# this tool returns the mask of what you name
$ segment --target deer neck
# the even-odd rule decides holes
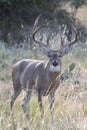
[[[51,81],[56,79],[57,75],[58,77],[61,71],[61,62],[58,62],[60,63],[56,66],[51,65],[49,61],[48,61],[45,66],[45,71],[47,72],[48,76]]]

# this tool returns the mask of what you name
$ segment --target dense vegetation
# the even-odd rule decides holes
[[[33,25],[35,19],[39,14],[43,14],[41,15],[45,18],[44,19],[48,18],[47,19],[55,24],[55,22],[56,20],[58,24],[66,24],[70,25],[72,21],[71,18],[73,18],[76,22],[76,17],[75,17],[77,9],[80,7],[84,4],[86,4],[86,0],[51,0],[52,1],[48,0],[1,0],[0,3],[0,39],[7,43],[9,45],[14,45],[15,43],[20,44],[20,43],[25,41],[28,43],[30,39],[31,28]],[[61,7],[63,7],[68,3],[71,8],[72,12],[71,13],[67,12],[68,11]],[[78,30],[85,29],[85,27],[80,24],[80,28],[79,26]]]

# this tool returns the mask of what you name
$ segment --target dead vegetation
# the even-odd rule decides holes
[[[34,55],[29,49],[30,48],[24,49],[26,48],[14,49],[7,49],[3,47],[2,48],[1,50],[4,50],[3,54],[5,55],[3,59],[2,54],[0,58],[1,60],[2,58],[0,65],[0,92],[0,129],[3,130],[31,130],[29,129],[38,130],[42,130],[46,129],[57,130],[55,129],[61,130],[63,129],[68,130],[72,130],[70,129],[77,130],[86,130],[87,128],[87,80],[86,82],[87,69],[85,66],[85,61],[83,65],[82,61],[83,57],[82,55],[81,58],[77,59],[76,54],[78,54],[74,50],[74,54],[73,56],[73,52],[67,56],[63,58],[63,64],[62,69],[63,67],[62,73],[67,72],[71,63],[75,63],[76,67],[75,68],[72,72],[73,75],[70,75],[68,79],[63,80],[63,81],[58,89],[57,89],[55,97],[54,110],[54,124],[50,124],[50,116],[48,102],[47,97],[43,99],[43,105],[45,109],[45,111],[44,119],[40,119],[40,113],[36,97],[34,94],[29,109],[31,119],[29,120],[31,121],[26,121],[26,120],[20,105],[19,104],[23,98],[25,94],[23,91],[17,100],[13,110],[11,114],[10,109],[10,100],[11,94],[13,90],[12,88],[11,73],[11,69],[13,64],[17,61],[23,58],[30,57],[34,58],[35,60],[35,55],[36,53],[38,58],[39,59],[43,59],[44,57],[38,55],[36,51]],[[86,57],[85,56],[85,60],[86,62]],[[79,52],[80,54],[80,50],[78,50]]]
[[[52,125],[50,122],[50,116],[48,102],[47,97],[43,99],[43,105],[45,109],[45,114],[43,119],[40,118],[40,113],[37,101],[35,95],[33,95],[30,106],[29,110],[30,116],[30,121],[26,120],[20,105],[19,104],[23,98],[25,94],[23,91],[17,100],[16,103],[12,112],[10,110],[10,100],[11,94],[13,90],[12,88],[12,84],[11,75],[12,65],[21,59],[25,58],[40,59],[45,59],[45,57],[42,57],[37,50],[37,49],[34,48],[34,50],[30,51],[28,45],[26,45],[21,48],[5,48],[3,44],[1,42],[0,44],[0,130],[51,130],[87,130],[87,50],[85,45],[85,47],[76,45],[75,49],[73,46],[74,50],[67,56],[63,59],[62,73],[67,73],[69,69],[69,65],[74,62],[76,66],[75,68],[72,72],[72,75],[69,75],[69,78],[65,78],[61,83],[60,87],[57,89],[55,97],[54,110],[54,122]],[[86,14],[82,21],[85,20],[86,22],[87,18]],[[80,18],[80,14],[78,14],[79,20]],[[81,13],[81,20],[83,15]],[[86,11],[87,9],[85,9],[85,13]],[[82,44],[81,42],[79,45]]]

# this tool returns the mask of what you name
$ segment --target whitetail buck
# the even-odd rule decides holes
[[[12,77],[14,90],[14,93],[11,99],[11,110],[14,103],[14,102],[22,90],[28,90],[25,92],[27,92],[26,96],[24,99],[22,104],[23,110],[27,117],[28,117],[28,113],[27,108],[29,102],[31,98],[32,92],[34,90],[36,91],[38,95],[38,100],[40,109],[42,112],[42,116],[44,112],[43,110],[42,101],[42,96],[46,96],[49,95],[49,99],[50,109],[52,114],[52,108],[54,100],[54,96],[55,92],[58,87],[60,83],[60,79],[61,67],[62,67],[61,63],[61,59],[66,53],[67,55],[71,47],[77,40],[77,32],[75,28],[76,27],[72,27],[72,36],[71,41],[66,44],[63,44],[63,39],[61,42],[61,46],[59,50],[54,50],[50,48],[48,44],[45,43],[45,44],[41,42],[41,41],[36,38],[36,34],[46,25],[42,25],[38,27],[37,26],[37,22],[38,24],[39,16],[35,21],[35,23],[33,33],[33,39],[35,43],[39,45],[39,48],[42,53],[46,56],[47,56],[48,60],[47,62],[43,61],[33,60],[25,59],[20,61],[14,65],[12,73]],[[52,115],[51,113],[51,117],[52,117]]]

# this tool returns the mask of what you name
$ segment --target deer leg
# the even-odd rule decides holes
[[[53,108],[54,98],[54,94],[56,93],[52,92],[51,92],[48,97],[49,101],[49,104],[51,116],[51,122],[53,122]]]
[[[14,90],[14,94],[12,95],[10,105],[12,111],[12,109],[13,105],[16,99],[20,93],[22,89],[21,88],[17,90]]]
[[[28,92],[25,98],[24,97],[24,101],[22,103],[22,107],[25,115],[27,119],[29,119],[28,110],[28,105],[30,101],[32,95],[32,91],[31,90],[29,91]]]
[[[38,92],[38,100],[39,106],[41,113],[41,117],[43,117],[44,113],[44,111],[42,103],[42,97],[41,93]]]

